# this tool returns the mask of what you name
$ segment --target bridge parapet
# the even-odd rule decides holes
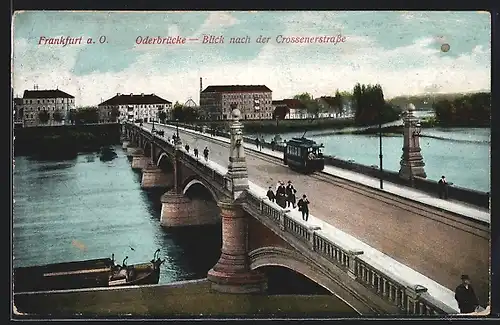
[[[385,270],[380,268],[367,257],[363,256],[363,251],[335,242],[321,233],[321,228],[316,226],[306,226],[288,214],[290,210],[282,209],[275,204],[249,190],[246,196],[245,208],[252,214],[256,213],[272,222],[282,230],[296,238],[311,250],[334,264],[363,286],[393,305],[397,306],[402,313],[409,315],[430,315],[453,314],[457,312],[431,296],[425,287],[409,283],[394,274],[390,274]]]

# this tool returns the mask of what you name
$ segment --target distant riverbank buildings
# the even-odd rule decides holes
[[[130,121],[143,120],[144,122],[157,121],[159,120],[158,116],[159,112],[164,111],[166,114],[168,120],[172,120],[172,103],[169,101],[154,94],[123,94],[117,93],[117,95],[103,102],[98,105],[100,123],[107,123],[112,122],[112,112],[115,108],[119,113],[117,121],[121,122],[126,121]]]
[[[58,89],[54,90],[25,90],[22,99],[14,98],[15,120],[16,123],[22,123],[23,127],[53,126],[69,124],[70,111],[75,109],[75,97],[65,92]]]
[[[200,106],[203,113],[203,119],[210,120],[226,120],[231,118],[231,105],[236,104],[241,113],[242,119],[247,120],[272,119],[273,114],[272,101],[272,92],[266,85],[217,85],[215,86],[209,86],[200,92]]]

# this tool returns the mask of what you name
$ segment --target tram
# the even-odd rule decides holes
[[[286,142],[284,153],[284,164],[289,166],[292,169],[305,173],[312,173],[318,171],[322,171],[324,168],[324,158],[321,150],[324,146],[304,137],[299,138],[293,138]]]

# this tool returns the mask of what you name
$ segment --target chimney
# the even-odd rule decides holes
[[[144,97],[144,93],[141,93],[141,96]]]
[[[200,93],[201,93],[203,89],[202,88],[202,77],[200,77]]]
[[[130,96],[133,96],[133,93],[130,93]]]
[[[121,96],[121,93],[117,93],[117,96]]]

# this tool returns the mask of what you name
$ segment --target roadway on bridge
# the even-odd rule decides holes
[[[255,184],[265,188],[272,186],[274,191],[277,181],[292,181],[298,191],[297,195],[307,194],[311,202],[310,213],[316,217],[348,233],[369,245],[452,290],[460,283],[460,274],[469,274],[474,282],[479,299],[483,306],[487,304],[489,292],[489,246],[490,231],[488,225],[481,225],[435,208],[416,204],[408,200],[388,194],[382,194],[371,188],[362,186],[334,177],[305,176],[291,170],[279,160],[246,149],[249,179]],[[187,142],[192,149],[198,148],[201,154],[206,145],[210,150],[210,159],[224,166],[228,166],[228,144],[205,136],[191,133],[179,128],[179,133],[184,146]],[[155,129],[165,129],[165,137],[172,137],[176,128],[155,125]]]

